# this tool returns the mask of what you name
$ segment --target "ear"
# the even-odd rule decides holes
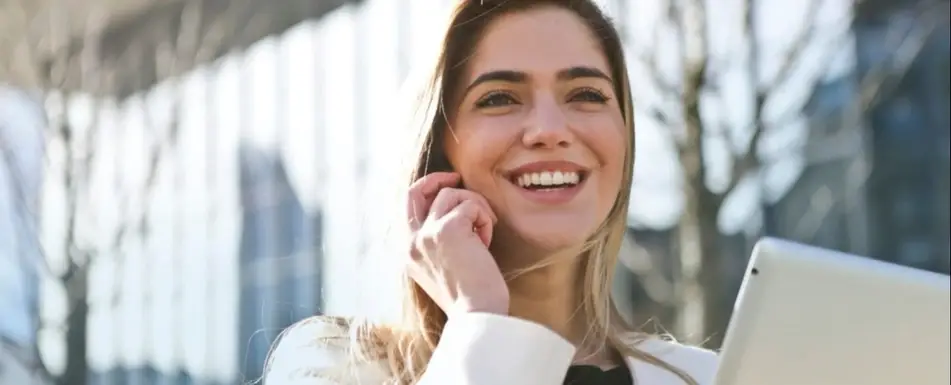
[[[433,151],[430,155],[430,172],[457,172],[447,152],[441,149],[438,151]],[[465,189],[465,184],[463,178],[460,178],[458,185],[454,188]]]
[[[453,144],[446,140],[445,135],[437,135],[433,143],[430,154],[430,161],[431,170],[445,172],[454,172],[457,170],[454,166],[450,155],[453,149]]]

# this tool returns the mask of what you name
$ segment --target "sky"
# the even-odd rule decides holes
[[[406,101],[401,75],[414,73],[430,57],[443,11],[432,7],[433,0],[368,0],[363,9],[342,8],[318,22],[303,23],[276,39],[263,40],[241,55],[228,55],[215,67],[200,68],[182,78],[177,94],[174,82],[165,82],[147,95],[136,97],[121,105],[80,97],[72,101],[70,120],[91,125],[94,109],[102,111],[98,123],[102,125],[91,204],[84,213],[84,231],[90,243],[104,247],[122,218],[136,214],[130,208],[149,207],[155,231],[147,243],[128,245],[120,274],[113,254],[100,259],[94,268],[91,360],[96,368],[153,361],[161,370],[183,365],[192,372],[227,380],[237,371],[237,319],[237,247],[241,209],[237,193],[236,147],[242,140],[282,154],[292,182],[308,211],[323,210],[326,219],[325,308],[335,313],[393,312],[373,295],[394,282],[376,282],[368,289],[352,278],[357,271],[392,269],[372,246],[369,257],[361,258],[363,225],[376,226],[392,206],[389,194],[380,194],[401,151],[398,116]],[[666,130],[641,115],[637,117],[637,159],[630,217],[637,226],[665,227],[675,223],[682,204],[678,191],[679,171]],[[724,109],[704,109],[706,120],[726,120],[731,127],[745,127],[750,118],[750,95],[736,11],[739,0],[719,0],[710,9],[711,51],[725,64],[720,77]],[[765,174],[765,190],[753,178],[743,184],[719,220],[723,229],[733,233],[756,221],[754,207],[762,190],[774,201],[797,178],[804,161],[794,153]],[[803,18],[805,1],[762,0],[759,28],[762,73],[768,78]],[[156,127],[166,127],[175,97],[182,97],[182,137],[178,160],[164,165],[150,206],[137,199],[147,168],[148,142],[146,120]],[[800,105],[808,95],[802,86],[809,77],[839,77],[852,66],[848,48],[831,62],[825,60],[826,43],[817,42],[791,85],[775,95],[766,112],[771,120]],[[611,1],[601,1],[615,18],[623,21],[628,55],[651,48],[651,31],[658,27],[659,2],[631,1],[626,10]],[[49,250],[58,250],[56,240],[62,236],[63,189],[51,181],[43,187],[44,243]],[[783,148],[805,140],[805,122],[793,119],[767,138],[769,148]],[[840,36],[847,0],[825,0],[829,5],[821,15],[826,36]],[[655,49],[669,80],[676,74],[676,45],[671,36],[662,34]],[[646,107],[660,102],[636,64],[631,69],[636,103]],[[44,284],[44,318],[62,318],[62,292],[51,284]],[[712,185],[725,183],[724,143],[709,142],[714,155]],[[63,353],[55,329],[40,335],[45,354],[54,358]],[[358,181],[358,153],[368,157],[366,189]],[[51,173],[62,161],[62,148],[50,145]],[[126,207],[114,191],[133,191]],[[742,141],[749,133],[735,128],[731,140]],[[186,188],[176,193],[170,188],[176,177]],[[54,266],[62,262],[60,253],[49,253]],[[115,292],[122,293],[115,308],[110,305]],[[169,223],[180,223],[179,232],[173,232]],[[213,121],[214,133],[202,129]],[[401,23],[396,14],[413,20]]]

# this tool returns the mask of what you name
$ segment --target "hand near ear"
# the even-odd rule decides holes
[[[461,177],[458,173],[436,172],[425,176],[414,183],[410,188],[407,207],[411,231],[410,253],[407,267],[411,276],[436,303],[449,315],[459,312],[481,312],[509,314],[509,292],[500,269],[488,249],[492,239],[492,231],[497,219],[485,198],[475,192],[452,187],[458,185]]]

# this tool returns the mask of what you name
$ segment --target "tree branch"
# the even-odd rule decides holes
[[[172,83],[171,120],[166,128],[160,135],[158,127],[153,126],[154,119],[151,115],[148,107],[144,106],[142,112],[148,133],[152,134],[153,140],[147,152],[148,160],[147,172],[144,185],[140,191],[139,201],[143,206],[143,210],[133,217],[127,219],[119,228],[112,241],[113,249],[120,249],[133,229],[141,238],[148,236],[149,231],[147,214],[153,191],[158,179],[161,161],[177,147],[180,132],[181,102],[181,82],[175,79],[183,69],[188,68],[193,62],[183,62],[183,59],[188,57],[190,52],[203,52],[204,46],[212,43],[202,40],[200,33],[201,8],[196,5],[185,9],[175,42],[175,46],[168,52],[160,52],[155,55],[156,72],[169,79]],[[121,291],[114,287],[112,298],[112,303],[117,305]],[[115,261],[121,267],[122,259]]]
[[[674,299],[674,283],[669,280],[664,274],[663,270],[655,265],[655,256],[648,250],[637,243],[630,235],[626,235],[622,240],[621,252],[619,256],[619,263],[626,268],[627,271],[634,275],[652,300],[660,304],[667,305],[671,305]]]
[[[22,365],[22,367],[27,369],[41,381],[45,383],[51,383],[53,377],[52,376],[40,358],[37,349],[33,348],[30,353],[30,358],[27,359],[17,352],[25,349],[16,342],[3,335],[0,335],[0,349],[4,349],[9,351],[11,356]]]
[[[895,47],[890,58],[879,61],[858,81],[858,111],[863,112],[870,110],[879,99],[898,85],[921,52],[931,33],[935,31],[941,20],[947,17],[947,3],[929,1],[918,11],[914,22],[909,23],[907,30],[890,34],[884,43],[888,47]],[[813,0],[808,13],[812,19],[798,36],[792,48],[788,52],[777,76],[765,88],[758,88],[754,105],[754,120],[749,128],[753,131],[751,138],[745,147],[736,151],[731,172],[731,180],[723,194],[724,196],[733,191],[747,173],[760,167],[759,148],[762,137],[769,126],[781,126],[802,115],[802,110],[791,110],[772,123],[764,121],[762,113],[766,102],[784,84],[800,61],[801,54],[812,40],[817,28],[814,20],[818,14],[819,0]],[[851,32],[844,34],[832,44],[826,52],[823,62],[831,62],[851,40]],[[821,82],[821,76],[816,76],[811,82],[809,89],[815,89]]]
[[[720,196],[725,197],[734,191],[747,174],[759,167],[758,149],[767,125],[763,117],[765,105],[770,96],[790,78],[793,71],[800,64],[803,53],[813,40],[817,30],[817,21],[823,0],[811,0],[805,16],[805,25],[798,33],[791,46],[787,51],[775,77],[764,86],[760,86],[760,56],[758,47],[760,43],[757,38],[755,0],[746,0],[744,10],[744,31],[750,48],[749,67],[750,81],[754,90],[753,111],[752,123],[750,127],[752,133],[748,142],[734,153],[729,184]],[[798,110],[794,116],[799,116]]]
[[[38,214],[24,192],[22,187],[27,185],[22,168],[15,156],[13,147],[9,145],[7,139],[4,134],[2,126],[0,126],[0,153],[5,172],[13,183],[9,188],[12,193],[15,206],[21,210],[13,210],[20,220],[21,228],[27,232],[28,238],[32,240],[39,255],[40,261],[29,261],[30,254],[24,253],[16,253],[25,263],[31,265],[38,265],[46,272],[51,271],[45,249],[40,241],[39,231],[37,227],[37,220]]]
[[[670,8],[670,12],[679,14],[676,18],[678,22],[683,74],[682,112],[686,138],[678,149],[678,155],[686,178],[687,188],[693,194],[708,194],[705,184],[707,171],[705,165],[707,155],[703,145],[704,127],[700,110],[700,97],[706,83],[707,75],[708,54],[707,17],[702,0],[691,0],[678,9]]]
[[[909,27],[898,42],[894,42],[889,46],[894,46],[893,53],[888,60],[882,60],[876,63],[859,81],[859,104],[862,111],[868,110],[880,101],[883,95],[887,95],[897,87],[920,55],[933,32],[935,32],[942,21],[948,21],[949,3],[937,1],[926,1]]]
[[[652,47],[637,55],[637,59],[645,68],[651,80],[651,86],[659,92],[662,98],[677,99],[681,98],[681,90],[672,82],[664,78],[662,71],[660,69],[656,55],[648,52],[656,52],[656,48]]]
[[[674,81],[672,82],[665,78],[660,68],[657,56],[659,42],[662,37],[660,33],[663,29],[656,25],[652,32],[651,41],[651,45],[643,51],[635,54],[636,59],[643,65],[651,81],[651,86],[659,92],[662,98],[680,99],[681,95],[681,91]],[[673,0],[667,0],[667,5],[666,16],[664,20],[678,30],[679,21],[677,19],[676,5]]]
[[[791,46],[786,52],[781,65],[774,77],[763,88],[759,84],[760,79],[756,79],[757,81],[754,86],[758,94],[763,95],[763,99],[767,99],[789,79],[794,69],[801,64],[801,60],[803,53],[815,39],[818,30],[817,26],[819,13],[823,0],[810,0],[809,7],[807,10],[805,18],[805,25],[798,33]],[[755,38],[755,31],[751,30],[755,16],[751,13],[746,16],[747,27],[751,32],[751,44],[760,44]]]
[[[857,82],[857,97],[851,103],[851,111],[862,114],[872,109],[884,97],[888,95],[900,84],[922,52],[929,36],[937,30],[948,10],[947,3],[931,3],[932,7],[923,7],[907,30],[898,30],[888,34],[884,43],[889,47],[895,47],[890,58],[876,62]],[[772,125],[782,126],[800,115],[800,111],[791,111]],[[802,146],[781,153],[771,154],[770,159],[780,159],[793,153]],[[817,77],[810,88],[814,88],[820,83]],[[836,47],[829,51],[831,57],[836,54]]]
[[[811,195],[808,207],[792,229],[793,239],[802,240],[810,240],[814,238],[827,218],[838,209],[847,212],[857,208],[853,204],[859,200],[848,198],[860,197],[871,173],[871,168],[865,168],[857,173],[854,164],[846,178],[852,179],[847,185],[847,189],[837,198],[828,184],[823,184]],[[846,203],[844,207],[839,205],[842,200]]]
[[[65,153],[61,172],[57,174],[46,171],[47,178],[59,178],[65,190],[65,238],[62,243],[66,266],[54,272],[40,242],[39,230],[29,220],[23,221],[31,239],[36,241],[45,273],[58,281],[68,294],[67,320],[79,306],[84,306],[87,300],[88,278],[90,264],[100,250],[85,237],[81,230],[87,218],[81,216],[90,214],[89,205],[92,200],[90,186],[95,174],[101,128],[101,108],[96,98],[91,106],[92,118],[83,134],[70,119],[70,109],[77,108],[69,94],[45,100],[53,107],[58,107],[60,116],[51,117],[55,113],[45,107],[42,112],[46,120],[47,138],[61,143]],[[36,75],[38,89],[47,96],[53,95],[66,82],[64,68],[69,66],[70,54],[63,50],[53,50],[52,62],[48,66],[40,63],[32,46],[28,45],[25,52],[32,54],[16,63],[29,62],[24,68],[30,68]],[[73,58],[78,62],[82,89],[100,90],[108,74],[102,72],[98,55],[99,26],[87,25],[83,37],[83,51]],[[176,143],[178,128],[177,120],[160,140],[157,134],[149,153],[149,168],[146,185],[141,192],[146,202],[155,182],[159,161]],[[24,215],[37,215],[16,182],[23,179],[14,157],[15,147],[7,146],[6,141],[0,140],[4,166],[13,181],[11,189],[22,210],[16,211]],[[198,35],[195,31],[200,20],[193,18],[183,22],[183,29],[175,43],[179,52],[172,52],[173,59],[187,57],[181,52],[194,51]],[[118,249],[124,242],[129,227],[135,226],[144,227],[146,212],[133,218],[120,220],[112,245]],[[53,21],[49,27],[53,38],[59,37],[55,32],[59,31],[67,20]],[[173,62],[160,68],[175,72],[184,67]],[[116,253],[118,264],[122,261],[120,253]],[[88,24],[102,19],[90,18]],[[45,372],[43,362],[39,359],[38,363]],[[46,44],[54,45],[48,38]],[[43,325],[33,325],[39,330]],[[17,38],[28,39],[28,35]]]

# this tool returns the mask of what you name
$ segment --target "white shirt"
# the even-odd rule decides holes
[[[576,351],[576,347],[545,326],[517,318],[483,313],[472,313],[455,316],[448,322],[419,385],[562,385]],[[383,364],[371,363],[356,367],[345,365],[349,336],[345,325],[326,320],[301,323],[287,331],[274,350],[270,368],[264,378],[264,385],[382,385],[389,377]],[[703,385],[712,384],[719,357],[712,351],[682,345],[659,339],[649,339],[638,344],[637,348],[681,369]],[[668,370],[628,357],[627,364],[637,385],[683,385],[683,381]]]

